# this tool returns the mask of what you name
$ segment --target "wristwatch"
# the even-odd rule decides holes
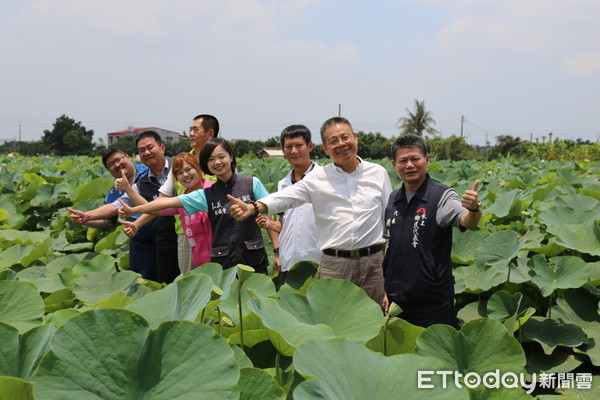
[[[279,248],[274,248],[273,251],[274,254],[279,254]]]
[[[471,209],[467,209],[468,211],[473,213],[480,212],[482,210],[481,201],[478,201],[477,206],[477,208],[473,210]]]

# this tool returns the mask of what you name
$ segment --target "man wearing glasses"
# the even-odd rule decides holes
[[[247,204],[237,199],[230,198],[234,205],[230,209],[231,214],[235,219],[242,220],[251,216],[258,212],[265,214],[280,213],[288,209],[312,202],[318,235],[317,244],[322,252],[321,261],[321,277],[346,279],[361,287],[377,304],[382,304],[385,296],[382,266],[383,258],[383,243],[384,212],[391,189],[391,185],[387,171],[382,166],[363,160],[357,156],[358,148],[357,136],[348,120],[341,117],[333,117],[324,122],[321,129],[322,148],[333,162],[308,175],[294,185],[272,194],[252,204]]]

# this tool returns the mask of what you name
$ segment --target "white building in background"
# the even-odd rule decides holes
[[[130,127],[129,129],[115,132],[107,133],[107,145],[109,146],[114,144],[121,138],[125,137],[130,136],[134,138],[140,133],[149,130],[153,130],[157,132],[161,137],[166,144],[171,143],[177,143],[182,140],[186,140],[188,138],[182,134],[177,132],[155,127],[151,127],[137,128]]]

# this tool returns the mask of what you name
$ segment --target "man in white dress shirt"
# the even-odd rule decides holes
[[[382,166],[363,160],[357,156],[358,146],[357,136],[348,120],[341,117],[333,117],[324,122],[321,128],[322,149],[334,162],[310,174],[292,186],[272,194],[253,204],[246,204],[239,200],[230,198],[234,204],[230,210],[232,216],[240,221],[259,212],[266,214],[279,213],[306,203],[312,203],[318,234],[317,244],[322,252],[321,261],[321,277],[346,279],[363,288],[374,301],[381,304],[385,298],[383,272],[382,274],[384,212],[391,189],[388,173]]]

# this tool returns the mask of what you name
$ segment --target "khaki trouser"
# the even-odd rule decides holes
[[[384,296],[384,279],[382,266],[384,255],[384,251],[380,251],[375,254],[354,259],[331,256],[323,254],[321,258],[321,274],[320,278],[334,278],[347,280],[364,289],[368,296],[378,304],[382,303]]]
[[[178,263],[181,274],[188,272],[195,268],[193,261],[191,249],[189,242],[187,238],[183,233],[178,236]]]

